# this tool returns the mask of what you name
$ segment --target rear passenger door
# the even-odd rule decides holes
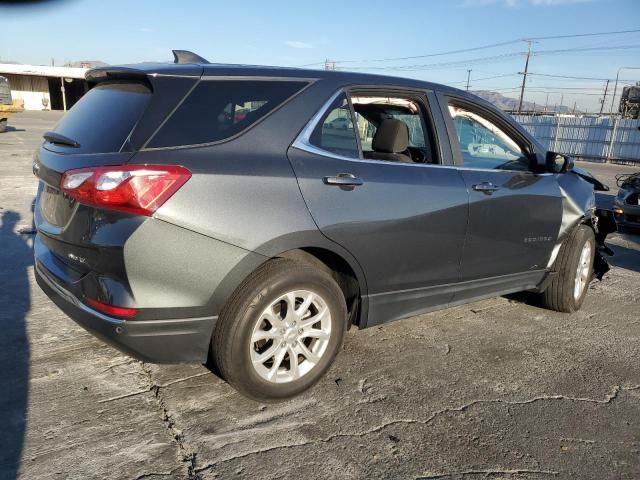
[[[318,227],[326,236],[351,252],[365,271],[369,292],[369,325],[416,314],[437,306],[446,305],[452,296],[449,290],[438,286],[457,281],[467,220],[468,197],[463,180],[456,168],[442,168],[441,163],[452,160],[448,143],[436,142],[434,131],[445,132],[443,119],[437,107],[437,117],[430,113],[426,96],[422,93],[385,90],[383,96],[410,99],[419,106],[425,144],[433,145],[431,163],[403,163],[391,161],[363,159],[360,139],[371,127],[357,120],[349,96],[343,92],[336,93],[310,122],[289,150],[289,158],[296,173],[303,196]],[[383,95],[375,92],[366,92],[369,96]]]
[[[461,281],[480,281],[457,293],[453,301],[479,296],[484,292],[501,291],[511,287],[515,290],[536,286],[548,264],[559,233],[562,211],[562,198],[555,176],[548,173],[535,173],[530,170],[530,159],[534,150],[525,137],[499,115],[488,109],[460,99],[448,98],[444,109],[447,113],[454,156],[470,195],[468,231],[462,257]]]

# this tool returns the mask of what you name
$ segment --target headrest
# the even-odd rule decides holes
[[[409,134],[407,125],[403,121],[396,119],[385,119],[380,124],[373,138],[372,145],[373,150],[377,152],[394,153],[404,152],[408,146]]]

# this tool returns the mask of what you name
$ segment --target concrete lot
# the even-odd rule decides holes
[[[37,287],[33,277],[31,236],[31,204],[36,190],[30,160],[43,132],[53,126],[59,115],[27,112],[12,119],[10,132],[0,135],[0,391],[0,479],[241,478],[364,478],[639,479],[640,469],[640,236],[615,234],[609,241],[617,256],[611,259],[612,269],[602,283],[594,282],[582,311],[573,315],[554,313],[522,302],[522,297],[492,299],[367,330],[349,332],[336,364],[313,390],[287,403],[260,405],[242,397],[201,365],[159,366],[133,361],[92,337],[60,312]],[[629,167],[589,164],[585,166],[612,185],[615,172],[634,171]]]

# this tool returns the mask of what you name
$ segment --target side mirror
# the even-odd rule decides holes
[[[555,173],[564,173],[569,171],[573,169],[574,165],[574,161],[572,157],[554,152],[548,151],[545,158],[546,167],[548,172]]]

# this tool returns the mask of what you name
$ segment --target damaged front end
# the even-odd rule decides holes
[[[594,277],[601,281],[610,268],[606,258],[613,255],[613,251],[605,245],[606,236],[618,230],[612,211],[596,207],[594,191],[608,191],[609,188],[586,171],[575,167],[571,171],[559,176],[559,183],[563,201],[563,207],[561,228],[559,233],[557,248],[553,251],[556,255],[560,246],[573,230],[582,224],[589,225],[594,231],[597,248],[595,254],[593,270]]]
[[[595,208],[592,215],[590,224],[594,230],[595,234],[596,243],[598,247],[595,254],[593,270],[595,277],[602,281],[603,276],[608,272],[610,268],[605,256],[611,256],[615,254],[609,247],[605,245],[605,240],[607,235],[616,231],[617,227],[612,211],[601,208]]]

